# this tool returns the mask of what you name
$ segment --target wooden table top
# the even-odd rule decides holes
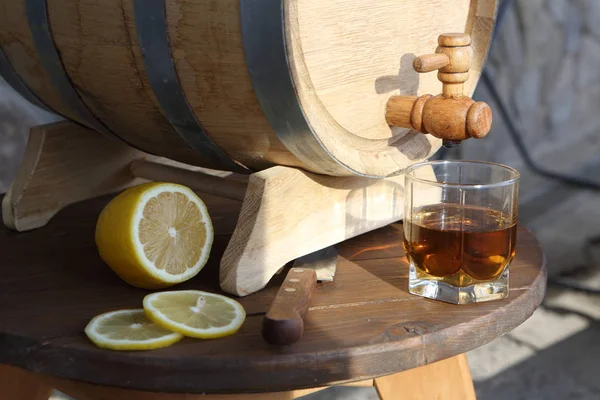
[[[474,349],[513,329],[527,319],[541,302],[545,292],[546,276],[544,255],[533,235],[524,228],[519,228],[517,253],[511,268],[509,297],[504,300],[465,306],[451,305],[410,295],[407,288],[408,266],[402,250],[402,224],[395,224],[350,240],[338,246],[340,257],[335,282],[318,285],[307,319],[306,329],[302,339],[290,347],[274,347],[264,342],[260,334],[261,320],[277,291],[284,273],[277,275],[265,290],[238,299],[247,311],[247,319],[239,332],[226,338],[207,340],[186,339],[168,348],[141,352],[121,352],[99,349],[88,340],[83,331],[90,319],[100,313],[119,308],[141,308],[143,297],[150,292],[131,287],[119,279],[99,258],[94,242],[94,229],[97,216],[108,199],[102,198],[65,208],[47,227],[20,234],[0,227],[0,363],[13,365],[52,376],[105,385],[151,391],[202,393],[265,392],[330,385],[400,372]],[[239,203],[209,196],[202,196],[208,204],[216,229],[217,235],[209,263],[196,278],[172,289],[196,289],[218,292],[218,262],[236,222]]]

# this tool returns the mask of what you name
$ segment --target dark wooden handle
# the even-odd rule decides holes
[[[304,318],[309,307],[310,301],[316,287],[316,274],[313,269],[303,268],[291,268],[277,294],[275,299],[263,320],[262,331],[262,336],[268,343],[276,345],[288,345],[296,342],[301,338],[304,328]]]
[[[450,61],[449,57],[445,54],[441,53],[432,54],[424,55],[417,57],[413,62],[413,69],[420,73],[424,73],[433,71],[444,67],[448,65]]]

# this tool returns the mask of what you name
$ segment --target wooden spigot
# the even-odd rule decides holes
[[[421,56],[416,58],[413,63],[413,67],[417,72],[422,73],[438,70],[438,78],[442,83],[442,94],[435,96],[428,94],[419,97],[413,96],[392,96],[388,101],[386,107],[386,120],[389,125],[413,129],[423,133],[428,133],[443,140],[446,147],[452,147],[458,145],[463,140],[470,138],[483,138],[488,134],[492,123],[492,112],[490,106],[483,102],[476,102],[463,94],[464,82],[468,80],[473,53],[470,35],[462,33],[446,33],[438,37],[438,46],[435,53]]]

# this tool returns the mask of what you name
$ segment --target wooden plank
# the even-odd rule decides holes
[[[448,400],[476,400],[475,392],[466,356],[462,354],[456,356],[400,373],[381,377],[375,379],[375,386],[381,400],[393,400],[401,398],[403,400],[421,400],[425,399]]]
[[[34,374],[15,367],[0,364],[0,397],[13,400],[48,400],[54,388]]]

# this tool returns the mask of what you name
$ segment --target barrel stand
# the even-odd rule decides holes
[[[44,226],[60,210],[70,204],[117,191],[151,180],[167,181],[187,185],[199,191],[242,202],[242,209],[230,242],[221,262],[221,287],[228,293],[244,296],[262,289],[278,270],[291,260],[399,220],[403,217],[403,175],[382,179],[324,176],[302,171],[298,169],[278,166],[246,176],[229,172],[211,170],[190,166],[147,154],[107,138],[93,131],[71,122],[59,122],[32,128],[21,167],[2,204],[4,225],[14,230],[25,231]]]

